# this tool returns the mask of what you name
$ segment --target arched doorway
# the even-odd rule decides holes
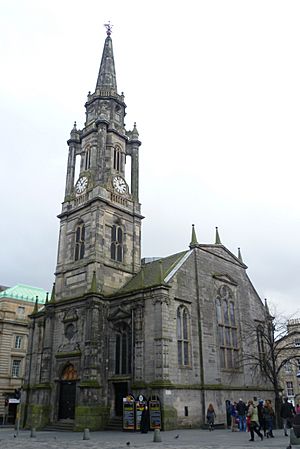
[[[64,369],[61,376],[60,386],[60,390],[59,407],[58,419],[62,420],[63,419],[74,419],[75,415],[76,388],[77,371],[72,364],[68,364]]]

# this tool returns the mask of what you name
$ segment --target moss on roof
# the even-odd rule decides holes
[[[9,298],[21,300],[28,302],[35,302],[38,296],[38,304],[45,304],[46,295],[46,291],[41,288],[19,284],[13,287],[12,287],[0,292],[0,298]]]
[[[126,293],[163,284],[166,277],[176,265],[189,250],[187,250],[182,252],[174,254],[164,258],[159,259],[149,263],[143,264],[141,270],[124,286],[120,289],[118,293]]]

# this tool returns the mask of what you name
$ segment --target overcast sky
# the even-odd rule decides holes
[[[136,120],[142,143],[140,151],[140,197],[143,215],[142,256],[165,256],[188,248],[194,222],[199,243],[213,243],[217,225],[222,243],[236,255],[239,246],[250,277],[262,300],[265,296],[281,313],[300,316],[300,279],[299,272],[300,238],[299,166],[300,128],[300,62],[299,53],[300,31],[300,1],[235,0],[138,1],[70,0],[0,0],[0,48],[1,60],[0,83],[1,169],[1,259],[0,284],[11,286],[20,283],[51,289],[55,271],[60,209],[64,194],[68,150],[66,142],[74,121],[82,128],[85,120],[84,105],[88,91],[94,91],[106,34],[103,24],[110,20],[114,26],[112,35],[119,93],[124,90],[127,107],[126,126],[130,130]]]

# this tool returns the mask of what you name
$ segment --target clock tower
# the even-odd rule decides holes
[[[85,106],[86,110],[86,120],[83,129],[78,129],[75,122],[68,141],[69,150],[65,194],[60,215],[60,232],[56,272],[55,293],[56,300],[83,295],[90,291],[92,281],[97,292],[104,295],[110,295],[117,291],[135,274],[140,270],[141,258],[141,222],[142,218],[139,201],[139,136],[135,123],[132,131],[126,131],[124,122],[126,106],[123,93],[118,93],[111,35],[111,26],[107,25],[107,35],[104,46],[96,87],[94,93],[89,92]],[[125,179],[125,164],[130,160],[131,171],[130,181]]]

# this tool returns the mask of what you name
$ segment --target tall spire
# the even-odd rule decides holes
[[[196,225],[192,224],[192,231],[191,242],[189,246],[191,247],[189,248],[192,248],[197,245],[198,245],[197,239],[196,235],[195,226]]]
[[[241,253],[240,247],[238,247],[238,258],[243,264],[243,261]]]
[[[105,25],[106,29],[107,35],[104,45],[101,62],[96,87],[96,89],[108,89],[117,92],[117,87],[115,67],[112,40],[110,36],[112,29],[112,25],[109,23]]]
[[[219,237],[218,227],[216,227],[216,233],[215,240],[215,244],[221,244],[220,235]]]

